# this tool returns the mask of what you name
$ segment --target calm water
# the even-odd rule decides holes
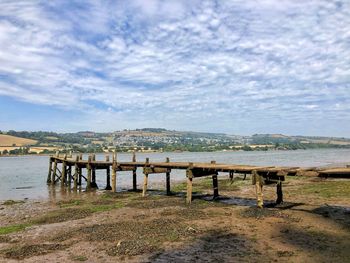
[[[164,161],[167,156],[171,161],[198,162],[209,162],[214,159],[219,163],[266,165],[299,166],[303,167],[332,165],[350,163],[350,149],[325,149],[323,150],[308,150],[286,151],[250,152],[225,152],[203,153],[141,153],[137,154],[137,161],[143,161],[147,156],[152,161]],[[15,199],[45,199],[53,194],[52,188],[46,185],[46,181],[48,170],[48,157],[40,156],[24,156],[22,157],[8,157],[0,158],[0,200]],[[117,186],[118,190],[126,189],[131,187],[132,181],[131,172],[119,172],[117,178]],[[150,188],[155,185],[165,181],[165,175],[149,175],[149,182]],[[101,189],[105,187],[105,172],[101,171],[96,171],[97,183]],[[171,180],[181,180],[185,179],[185,171],[177,171],[173,170],[171,176]],[[119,161],[131,161],[131,154],[121,153],[117,155]],[[138,169],[138,187],[141,188],[142,182],[142,170]],[[104,154],[97,155],[97,160],[104,160]],[[54,194],[58,193],[60,187],[56,187]]]

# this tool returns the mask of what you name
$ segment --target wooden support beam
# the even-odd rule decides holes
[[[170,182],[170,171],[172,170],[168,169],[167,168],[166,175],[166,193],[167,195],[171,195]],[[169,163],[170,161],[169,157],[166,158],[166,163]]]
[[[229,177],[232,185],[234,177],[234,172],[232,171],[229,172]]]
[[[133,177],[133,191],[137,191],[137,170],[136,165],[133,169],[132,173]],[[136,156],[135,151],[133,151],[132,162],[136,162]]]
[[[96,168],[93,164],[91,168],[92,170],[92,175],[91,188],[98,188],[96,181]],[[94,153],[92,156],[92,162],[95,162],[96,160],[96,156]]]
[[[53,171],[51,180],[51,184],[54,185],[55,185],[56,181],[57,169],[57,160],[55,157],[53,167]]]
[[[252,184],[255,185],[256,194],[257,202],[257,207],[259,208],[263,208],[263,177],[259,175],[257,171],[255,170],[253,170],[252,173]]]
[[[112,171],[112,192],[116,192],[116,178],[117,162],[117,156],[116,151],[115,149],[113,154]]]
[[[49,163],[49,168],[47,180],[47,184],[50,184],[51,182],[51,178],[52,174],[51,176],[53,163],[51,156],[50,158]]]
[[[72,165],[68,165],[67,178],[68,182],[68,186],[71,187],[72,177]]]
[[[283,196],[282,185],[282,181],[278,181],[280,182],[277,182],[276,187],[276,191],[277,197],[276,204],[282,204],[283,202]]]
[[[91,166],[92,156],[90,155],[89,154],[88,161],[86,168],[87,166],[87,181],[86,190],[91,190],[91,186],[92,172]]]
[[[61,187],[65,187],[64,186],[66,182],[67,170],[67,165],[66,161],[67,159],[67,154],[65,154],[64,157],[64,161],[62,163],[62,167],[61,182]]]
[[[193,167],[193,163],[189,163],[189,166],[186,171],[187,183],[187,189],[186,202],[187,204],[191,204],[192,200],[192,191],[193,185],[192,187],[193,173],[192,171]]]
[[[75,164],[75,171],[73,179],[74,180],[73,184],[73,188],[76,190],[77,190],[78,180],[79,173],[79,169],[78,165],[79,157],[80,156],[76,155]]]
[[[214,199],[218,197],[219,196],[218,183],[218,172],[214,172],[216,173],[212,175],[213,189],[213,197]],[[216,161],[211,161],[211,164],[216,164]]]
[[[110,182],[110,167],[109,165],[106,169],[106,186],[105,190],[112,190],[112,188]],[[105,158],[106,162],[109,162],[110,161],[110,157],[108,153]]]
[[[146,195],[147,188],[148,184],[148,176],[147,169],[144,169],[144,180],[143,189],[142,196],[145,197]],[[148,168],[149,164],[149,158],[146,158],[145,167],[143,168]]]

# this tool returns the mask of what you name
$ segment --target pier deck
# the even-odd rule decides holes
[[[171,162],[168,157],[164,162],[150,162],[148,158],[143,162],[137,161],[134,153],[131,162],[119,162],[115,152],[110,161],[110,155],[106,155],[105,161],[96,161],[95,155],[90,155],[87,160],[83,160],[82,154],[74,156],[61,156],[57,153],[56,155],[50,157],[49,166],[49,171],[47,179],[47,184],[55,184],[60,182],[61,187],[72,186],[76,189],[78,185],[82,185],[82,180],[86,180],[86,189],[87,191],[97,187],[96,180],[96,170],[106,170],[106,190],[116,191],[116,177],[118,171],[131,171],[133,180],[133,190],[137,191],[137,181],[136,172],[138,168],[142,168],[144,176],[142,195],[146,195],[149,174],[166,174],[166,192],[170,195],[170,176],[171,170],[185,170],[187,181],[187,195],[186,199],[187,203],[191,203],[192,199],[192,183],[194,178],[211,176],[213,181],[213,198],[219,197],[218,173],[228,173],[229,177],[233,179],[234,174],[244,174],[244,176],[251,175],[252,184],[255,185],[257,202],[259,207],[263,207],[263,197],[262,192],[264,184],[276,184],[276,203],[279,204],[283,202],[282,182],[285,181],[286,176],[293,176],[302,175],[310,171],[315,176],[323,177],[350,178],[350,168],[326,168],[322,169],[316,168],[285,167],[271,166],[261,166],[230,164],[223,164],[212,161],[211,163]],[[83,176],[82,170],[86,168],[86,176]],[[71,172],[74,166],[74,173]]]

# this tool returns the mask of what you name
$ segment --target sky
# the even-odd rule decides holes
[[[65,132],[88,130],[104,132],[117,130],[149,127],[246,135],[258,133],[280,133],[292,135],[313,135],[350,137],[350,0],[220,0],[215,1],[185,0],[72,1],[0,0],[0,130],[39,130]]]

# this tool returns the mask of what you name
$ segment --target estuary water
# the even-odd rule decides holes
[[[232,152],[207,152],[195,153],[191,152],[175,153],[137,153],[137,161],[144,161],[146,157],[150,157],[150,161],[164,161],[166,157],[170,157],[170,161],[189,162],[209,162],[214,160],[218,163],[255,165],[314,167],[350,164],[350,149],[319,149],[315,150],[277,151],[270,151],[264,152],[260,151],[246,152],[242,151]],[[48,172],[49,156],[20,156],[18,157],[4,157],[0,158],[0,200],[47,199],[52,195],[52,191],[59,193],[59,187],[53,188],[46,185],[46,181]],[[123,190],[131,188],[132,182],[131,172],[118,172],[117,179],[117,190]],[[149,176],[149,188],[160,185],[165,182],[165,175],[157,174]],[[96,170],[97,185],[102,189],[105,187],[106,181],[105,171],[100,171]],[[171,181],[185,180],[185,171],[179,171],[173,170],[171,174]],[[118,153],[118,161],[131,161],[132,153]],[[138,187],[141,188],[143,178],[142,169],[138,169]],[[104,154],[97,154],[97,160],[104,160]],[[84,168],[83,175],[87,174]]]

